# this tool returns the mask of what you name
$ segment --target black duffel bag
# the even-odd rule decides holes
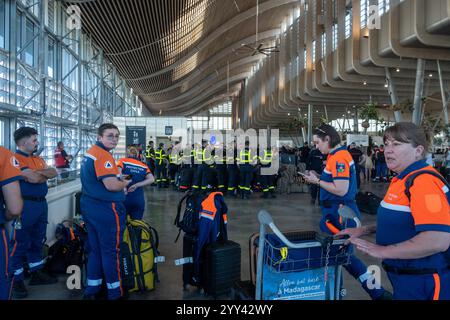
[[[374,194],[370,192],[359,192],[356,196],[356,202],[358,207],[360,211],[369,214],[374,215],[376,214],[382,200],[383,199]]]

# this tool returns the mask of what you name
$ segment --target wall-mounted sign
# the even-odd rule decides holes
[[[169,136],[173,134],[173,126],[165,126],[165,135]]]
[[[146,144],[146,127],[144,126],[126,126],[126,146],[140,146],[138,147],[144,148]]]

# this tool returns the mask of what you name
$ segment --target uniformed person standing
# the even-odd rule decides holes
[[[225,195],[227,190],[226,185],[226,175],[227,169],[226,160],[226,151],[223,145],[221,145],[216,151],[214,156],[215,164],[215,169],[217,174],[217,178],[218,190],[224,194],[222,195]]]
[[[237,164],[237,154],[236,143],[233,143],[227,150],[228,155],[232,155],[227,157],[227,194],[232,196],[235,197],[236,195],[237,187],[239,179],[239,172]]]
[[[117,163],[121,175],[131,179],[132,181],[127,188],[126,198],[124,203],[127,215],[128,215],[133,219],[141,220],[143,217],[145,209],[145,199],[143,187],[152,184],[154,181],[154,177],[147,166],[139,160],[139,154],[135,147],[130,147],[128,153],[128,157],[119,159]]]
[[[153,174],[155,171],[155,154],[154,143],[153,141],[149,141],[149,144],[146,149],[145,154],[146,162],[148,167]]]
[[[172,185],[174,189],[176,188],[175,184],[176,176],[178,172],[180,164],[180,158],[179,154],[178,149],[175,145],[174,147],[169,148],[167,153],[169,162],[168,174],[169,178],[170,185]]]
[[[275,175],[271,174],[265,174],[261,168],[270,168],[273,160],[273,154],[271,148],[266,148],[268,149],[263,150],[263,155],[259,157],[259,161],[261,166],[260,171],[259,177],[261,186],[263,190],[263,194],[262,198],[269,198],[269,196],[276,199],[275,192]]]
[[[165,187],[166,181],[167,181],[166,176],[166,154],[164,150],[164,143],[160,143],[159,146],[155,152],[155,176],[158,189],[159,188]]]
[[[57,282],[56,278],[50,276],[42,271],[45,261],[43,254],[47,225],[48,211],[46,196],[48,191],[47,180],[57,177],[57,172],[55,168],[48,167],[45,161],[38,156],[32,155],[37,151],[38,143],[38,133],[34,128],[28,127],[22,127],[14,132],[14,139],[17,146],[17,150],[15,156],[19,163],[23,178],[20,182],[21,192],[24,202],[24,206],[20,221],[13,222],[14,231],[12,237],[11,268],[14,273],[13,286],[13,298],[22,298],[26,297],[28,293],[24,284],[24,273],[23,264],[27,260],[31,276],[29,285],[36,285],[49,284]]]
[[[239,165],[240,177],[239,187],[241,191],[241,199],[250,199],[250,187],[253,175],[253,168],[254,170],[253,164],[255,163],[256,155],[252,157],[252,151],[249,147],[249,142],[246,140],[244,149],[240,150],[239,156],[236,160]]]
[[[123,296],[124,292],[122,288],[119,257],[120,253],[120,246],[126,219],[126,214],[124,204],[125,196],[124,189],[133,181],[130,179],[122,180],[118,168],[110,151],[116,147],[120,136],[117,126],[107,123],[100,126],[98,130],[97,143],[88,150],[84,157],[81,169],[82,194],[81,199],[81,210],[88,230],[88,240],[91,250],[89,254],[87,268],[87,287],[85,291],[85,299],[93,299],[100,291],[103,279],[105,279],[108,292],[108,299],[114,300]]]
[[[340,234],[347,234],[351,235],[350,242],[365,253],[377,259],[382,259],[382,264],[393,287],[393,298],[400,300],[450,300],[450,192],[444,178],[431,166],[426,161],[426,156],[428,149],[428,142],[422,128],[412,123],[399,122],[392,126],[387,128],[383,138],[386,147],[385,152],[388,168],[398,174],[393,179],[377,211],[377,221],[375,225],[343,230]],[[376,233],[376,243],[370,242],[359,237]]]
[[[183,150],[182,155],[182,159],[180,175],[180,191],[185,191],[191,188],[194,174],[194,168],[195,150],[192,145],[190,149],[188,145],[187,145],[185,149]]]
[[[314,142],[323,155],[327,155],[327,164],[321,176],[317,177],[314,173],[310,172],[305,176],[305,180],[309,183],[313,183],[320,187],[320,203],[322,214],[322,218],[319,225],[321,230],[331,235],[338,233],[344,226],[338,212],[339,207],[343,205],[347,206],[353,210],[360,219],[360,213],[355,201],[356,191],[357,193],[356,173],[354,162],[350,154],[345,147],[340,145],[341,141],[339,134],[331,125],[323,124],[313,131]],[[371,286],[369,280],[372,276],[363,262],[353,255],[351,255],[349,264],[343,266],[354,278],[358,280],[365,291],[369,294],[372,299],[385,299],[388,295],[383,287]],[[351,228],[355,225],[355,221],[351,220],[347,222]]]
[[[22,179],[19,163],[12,153],[12,152],[0,146],[0,184],[1,188],[0,199],[0,300],[10,300],[12,275],[8,266],[9,248],[7,238],[8,240],[8,233],[5,227],[6,222],[20,216],[23,208],[23,201],[21,196],[19,180]]]

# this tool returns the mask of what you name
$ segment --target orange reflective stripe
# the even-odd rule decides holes
[[[17,246],[16,235],[16,230],[14,229],[13,233],[13,237],[14,245],[10,255],[10,257],[13,257]]]
[[[343,223],[342,216],[339,216],[339,222],[342,226]]]
[[[326,223],[327,228],[334,234],[338,233],[340,230],[335,227],[331,222],[327,220]]]
[[[70,234],[70,238],[71,240],[75,240],[75,238],[74,231],[72,227],[69,228]]]
[[[120,284],[119,289],[120,287],[121,296],[123,296],[123,292],[121,276],[120,269],[119,255],[120,249],[119,244],[120,246],[120,227],[119,216],[116,210],[116,208],[115,203],[112,203],[112,208],[115,215],[116,225],[116,230],[117,228],[116,235],[116,267],[118,275],[118,279]]]
[[[438,274],[436,272],[433,276],[435,284],[435,289],[434,293],[433,300],[439,300],[440,290],[440,278]]]
[[[223,220],[226,225],[227,222],[227,214],[223,214]]]

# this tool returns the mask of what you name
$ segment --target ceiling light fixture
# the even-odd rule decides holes
[[[396,72],[400,72],[400,69],[398,68],[396,68]]]

